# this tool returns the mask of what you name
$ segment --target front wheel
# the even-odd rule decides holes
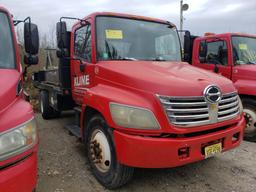
[[[245,139],[251,141],[256,141],[256,101],[253,99],[249,98],[246,98],[242,99],[244,110],[244,116],[246,121],[245,134]]]
[[[94,175],[99,182],[105,187],[109,189],[114,189],[120,187],[128,182],[133,176],[134,168],[128,167],[119,163],[116,158],[114,143],[112,137],[112,132],[107,125],[105,121],[100,115],[96,115],[90,120],[88,124],[86,144],[87,146],[87,154],[90,166]]]
[[[50,106],[49,101],[49,95],[48,91],[44,90],[43,89],[40,93],[40,108],[42,116],[45,119],[50,119],[56,117],[58,117],[60,114],[60,112],[55,110],[55,109]]]

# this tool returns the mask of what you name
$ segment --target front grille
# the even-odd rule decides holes
[[[239,100],[237,93],[233,93],[229,94],[223,95],[221,101],[219,102],[218,109],[218,119],[223,121],[234,117],[235,116],[239,113]]]
[[[233,118],[239,114],[239,105],[238,96],[236,92],[234,93],[224,94],[218,104],[214,104],[208,103],[203,96],[201,97],[180,97],[162,96],[158,96],[167,116],[170,123],[178,126],[185,127],[190,127],[209,124],[227,120]]]

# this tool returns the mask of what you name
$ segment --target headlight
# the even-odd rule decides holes
[[[4,160],[11,157],[23,152],[27,150],[33,146],[37,141],[37,135],[36,124],[35,119],[32,119],[24,124],[19,126],[18,127],[6,132],[2,133],[0,133],[0,160]]]
[[[111,114],[113,119],[116,124],[122,127],[128,128],[145,129],[160,129],[160,127],[153,113],[149,110],[142,108],[135,107],[124,105],[114,103],[110,103],[110,108]]]
[[[239,106],[239,110],[241,115],[243,112],[243,107],[240,97],[238,96]]]

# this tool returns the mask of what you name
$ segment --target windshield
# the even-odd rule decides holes
[[[233,36],[232,38],[233,50],[233,55],[234,63],[238,65],[245,64],[256,64],[256,38],[248,37],[237,36]]]
[[[97,60],[144,60],[167,61],[181,61],[180,44],[178,36],[176,29],[169,25],[160,23],[138,20],[124,18],[110,17],[105,17],[101,16],[96,18],[97,36]]]
[[[2,12],[0,12],[0,69],[14,69],[16,65],[15,64],[15,57],[13,43],[12,34],[10,25],[9,20],[6,14]]]

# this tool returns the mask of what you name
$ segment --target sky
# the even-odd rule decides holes
[[[100,0],[0,0],[0,5],[4,6],[13,14],[15,19],[21,19],[27,16],[31,16],[33,22],[37,24],[41,33],[48,33],[55,28],[55,24],[61,16],[72,16],[82,18],[93,12],[100,11],[108,11],[133,14],[158,18],[170,21],[179,27],[180,0]],[[256,0],[184,0],[184,3],[189,4],[189,9],[184,12],[184,29],[190,30],[192,34],[198,35],[202,35],[206,32],[222,33],[223,32],[240,32],[256,34]]]

